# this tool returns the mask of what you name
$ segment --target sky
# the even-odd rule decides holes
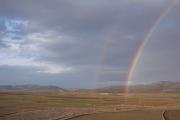
[[[90,88],[124,84],[126,81],[130,65],[135,54],[144,37],[160,15],[170,4],[172,0],[0,0],[0,85],[16,85],[29,84],[50,85],[54,85],[66,88]],[[177,0],[176,4],[170,12],[163,19],[159,24],[145,47],[134,71],[132,79],[132,83],[148,83],[160,81],[180,81],[180,33],[179,35],[180,27],[180,2]]]

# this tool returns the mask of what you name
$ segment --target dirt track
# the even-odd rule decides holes
[[[124,112],[110,113],[102,113],[89,115],[77,117],[75,118],[70,119],[73,120],[122,120],[120,119],[125,120],[137,120],[135,119],[140,120],[161,120],[162,116],[161,118],[161,114],[162,112],[160,111],[128,111]]]
[[[163,115],[165,120],[180,120],[180,110],[169,110],[165,111]]]
[[[128,111],[110,112],[102,112],[104,111],[99,112],[97,111],[95,112],[91,110],[85,109],[78,110],[76,109],[50,109],[46,110],[32,110],[15,113],[6,114],[2,116],[0,116],[0,120],[42,120],[121,120],[119,119],[126,120],[136,120],[133,118],[136,118],[138,120],[180,120],[180,110],[169,110],[165,111],[161,110],[132,110]]]

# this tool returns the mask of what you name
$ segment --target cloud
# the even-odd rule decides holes
[[[101,79],[98,85],[103,86],[120,83],[118,81],[125,81],[130,63],[138,47],[145,35],[161,13],[168,6],[170,2],[169,0],[135,0],[131,1],[123,0],[115,0],[111,1],[107,0],[75,0],[77,1],[69,0],[27,0],[7,0],[5,1],[1,0],[0,11],[0,56],[1,60],[0,65],[4,70],[8,65],[8,72],[12,69],[16,69],[24,74],[14,78],[18,83],[18,79],[22,79],[27,75],[23,69],[30,69],[29,72],[36,77],[28,78],[30,83],[32,80],[35,84],[35,79],[46,79],[39,84],[48,83],[53,79],[53,82],[66,86],[77,87],[90,87],[95,81],[95,77],[97,73],[97,69],[102,69]],[[137,71],[136,72],[140,71],[136,76],[134,81],[142,81],[146,76],[148,71],[147,68],[160,72],[162,71],[166,65],[173,69],[174,65],[169,63],[170,60],[177,64],[180,57],[177,54],[179,42],[178,26],[180,17],[178,13],[179,7],[178,3],[173,10],[161,24],[156,32],[155,32],[151,41],[145,50],[141,59],[143,67],[138,66]],[[162,77],[152,72],[156,77],[151,78],[155,81],[158,79],[162,79]],[[156,65],[162,61],[162,58],[167,60],[161,63],[161,67],[157,68]],[[3,79],[8,78],[8,74],[5,74]],[[150,61],[153,57],[154,62]],[[146,69],[142,68],[146,65]],[[169,74],[167,75],[171,76],[174,74]],[[81,85],[77,83],[81,81]],[[166,55],[169,57],[162,57]],[[105,48],[105,54],[103,52]],[[175,69],[179,69],[177,66]],[[142,70],[144,75],[142,75]]]
[[[48,44],[53,40],[56,41],[61,39],[61,35],[57,35],[52,31],[48,31],[44,33],[24,33],[25,31],[23,30],[28,29],[28,22],[23,20],[17,19],[11,19],[3,18],[2,17],[5,28],[4,30],[5,34],[1,37],[1,42],[7,47],[2,47],[0,50],[2,53],[0,57],[1,57],[1,61],[0,66],[11,66],[34,67],[38,68],[37,72],[45,73],[50,74],[61,74],[61,73],[70,71],[73,69],[70,67],[64,67],[59,64],[55,64],[51,62],[42,61],[38,61],[35,59],[37,59],[42,56],[43,56],[43,45]]]

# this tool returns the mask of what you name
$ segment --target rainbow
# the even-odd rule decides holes
[[[101,78],[102,73],[103,75],[103,67],[102,69],[103,64],[105,64],[107,57],[108,48],[110,48],[110,45],[112,41],[112,39],[107,39],[104,44],[101,50],[100,61],[100,65],[97,67],[96,72],[95,78],[95,82],[93,86],[93,88],[96,88],[97,86],[96,82],[97,83]]]
[[[174,7],[177,1],[178,0],[170,0],[172,1],[170,5],[164,10],[162,12],[160,15],[154,23],[150,28],[142,41],[134,56],[130,65],[126,82],[125,93],[128,93],[128,89],[130,84],[131,84],[134,71],[135,71],[137,64],[143,52],[146,45],[152,36],[158,26],[161,22],[169,13]]]
[[[161,22],[169,13],[174,7],[177,2],[177,0],[169,0],[171,1],[170,5],[161,12],[161,13],[152,25],[145,36],[138,48],[132,60],[128,71],[127,78],[125,82],[125,93],[128,93],[129,85],[131,84],[134,71],[135,71],[137,64],[141,56],[141,55],[143,52],[146,45],[155,31],[158,26]],[[104,44],[102,48],[100,59],[100,63],[102,63],[97,67],[96,71],[95,80],[95,85],[94,83],[93,87],[97,87],[96,85],[97,81],[101,80],[100,79],[101,74],[103,74],[103,69],[102,67],[104,63],[105,65],[105,61],[107,56],[107,52],[109,48],[112,41],[112,39],[107,39]]]

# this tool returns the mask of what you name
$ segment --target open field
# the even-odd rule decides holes
[[[179,120],[180,108],[180,94],[132,94],[126,95],[122,94],[116,95],[118,94],[109,94],[107,95],[103,94],[81,93],[50,93],[33,93],[27,92],[29,93],[17,92],[2,92],[0,95],[0,120],[65,120],[70,118],[74,120],[102,120],[100,119],[109,120],[134,120],[134,118],[146,120],[154,119],[153,120],[159,119],[174,120]]]

